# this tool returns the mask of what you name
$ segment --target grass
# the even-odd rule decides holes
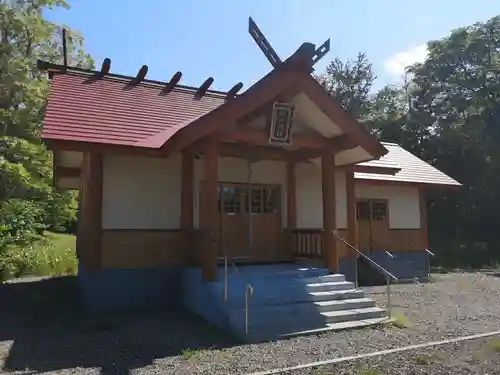
[[[392,324],[396,327],[402,329],[411,327],[412,325],[409,319],[403,314],[399,312],[391,312],[391,317],[393,320]]]
[[[189,360],[196,356],[198,352],[198,351],[193,349],[187,348],[182,351],[181,355],[184,360]]]
[[[358,370],[357,375],[379,375],[381,374],[378,370],[374,369],[367,368],[363,368]]]
[[[429,361],[427,357],[423,355],[418,355],[414,357],[415,362],[419,365],[424,365],[424,366],[429,364]]]
[[[75,274],[77,270],[76,245],[76,237],[68,234],[61,234],[49,232],[45,232],[43,237],[31,246],[23,247],[9,247],[0,260],[0,269],[3,269],[3,274],[0,278],[7,279],[26,276],[57,276],[69,274]]]
[[[500,353],[500,339],[493,339],[488,342],[488,349],[489,349],[494,352],[499,353]]]
[[[382,375],[380,374],[382,373],[375,369],[367,368],[361,367],[363,368],[358,368],[356,372],[356,375]],[[314,369],[312,373],[312,374],[317,375],[333,375],[333,374],[330,370],[318,369]]]

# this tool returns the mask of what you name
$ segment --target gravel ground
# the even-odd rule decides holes
[[[3,363],[5,373],[43,372],[53,374],[240,374],[300,364],[454,337],[500,330],[500,278],[477,273],[434,275],[435,282],[394,286],[392,299],[397,315],[405,315],[410,327],[402,329],[388,326],[302,337],[275,342],[249,345],[239,345],[225,335],[187,314],[168,315],[159,313],[118,315],[94,317],[82,316],[74,310],[46,302],[26,306],[0,310],[0,369]],[[367,296],[386,304],[385,287],[364,288]],[[461,358],[460,352],[467,344],[451,345],[447,355]],[[472,370],[456,374],[488,373],[489,368],[470,363]],[[0,291],[0,303],[6,300]]]
[[[500,374],[500,336],[492,338],[478,339],[437,346],[430,348],[414,350],[356,361],[351,361],[335,365],[326,365],[318,367],[286,372],[281,374],[298,375],[398,375],[428,375],[443,374],[466,375],[491,375]]]

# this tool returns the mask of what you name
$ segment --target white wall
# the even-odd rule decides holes
[[[420,229],[419,192],[417,188],[409,186],[383,186],[363,184],[357,182],[355,189],[356,198],[379,199],[388,199],[389,225],[391,229]],[[297,167],[297,228],[322,228],[323,224],[322,215],[322,201],[321,166],[315,163],[299,163]],[[339,171],[336,175],[336,202],[337,228],[347,228],[347,217],[345,173]]]
[[[180,225],[181,199],[181,158],[178,154],[167,159],[119,155],[115,154],[105,154],[103,162],[103,198],[102,221],[103,229],[178,229]]]
[[[180,225],[181,201],[181,155],[176,155],[167,159],[107,154],[104,158],[103,173],[103,229],[178,229]],[[390,229],[420,229],[419,193],[417,188],[402,186],[382,186],[357,183],[356,188],[356,198],[388,199],[389,205],[389,219]],[[317,163],[300,163],[296,165],[297,213],[297,228],[322,228],[322,202],[321,169]],[[286,227],[286,163],[277,161],[260,161],[252,165],[252,182],[259,183],[276,184],[281,185],[282,226]],[[245,160],[232,158],[220,158],[219,163],[219,180],[223,182],[235,182],[246,183],[248,176],[247,164]],[[337,172],[336,178],[337,228],[347,228],[345,173]],[[195,160],[194,181],[194,215],[195,227],[199,226],[199,197],[200,183],[203,179],[203,160]]]
[[[389,227],[392,229],[420,229],[420,217],[419,194],[418,188],[409,186],[384,186],[364,184],[358,184],[355,189],[356,191],[356,197],[360,198],[383,199],[388,199],[389,221]]]
[[[323,218],[322,214],[323,210],[322,195],[321,166],[315,163],[298,163],[296,169],[296,182],[297,228],[309,228],[314,229],[323,227]],[[337,228],[347,228],[346,192],[345,181],[345,173],[341,172],[336,172],[336,204]]]

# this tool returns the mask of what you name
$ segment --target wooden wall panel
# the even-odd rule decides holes
[[[392,229],[388,231],[388,238],[386,242],[387,250],[392,252],[405,251],[423,251],[426,247],[423,240],[424,237],[421,229]]]
[[[293,230],[293,247],[292,252],[297,257],[319,259],[323,259],[323,250],[322,229],[299,229]],[[384,233],[384,243],[388,250],[392,252],[415,251],[423,251],[425,248],[421,229],[397,229],[395,230],[390,230]],[[341,241],[338,241],[338,247],[339,259],[356,257],[356,253]],[[342,228],[337,230],[338,235],[342,238],[348,241],[348,229]]]
[[[185,251],[183,251],[183,238],[181,232],[177,230],[104,230],[102,234],[102,256],[101,260],[102,268],[139,268],[172,265],[182,265],[185,261]]]

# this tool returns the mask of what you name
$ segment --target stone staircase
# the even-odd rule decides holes
[[[248,324],[248,335],[245,335],[245,312],[244,283],[236,272],[230,272],[228,277],[229,293],[228,302],[218,306],[219,314],[224,314],[224,319],[213,323],[224,326],[241,339],[249,342],[272,340],[310,333],[315,333],[328,330],[339,330],[362,327],[389,321],[385,309],[376,306],[374,301],[365,297],[363,291],[354,288],[354,284],[346,280],[343,274],[329,274],[325,268],[305,268],[295,265],[264,265],[262,266],[241,266],[239,270],[255,290],[254,296],[249,297]],[[218,298],[223,295],[223,276],[216,284],[216,294],[221,293]],[[209,321],[213,314],[203,314]]]
[[[259,341],[330,330],[337,330],[355,328],[383,322],[387,319],[386,311],[376,306],[374,301],[365,297],[363,291],[354,288],[354,284],[345,280],[344,274],[329,274],[323,269],[296,268],[293,272],[275,272],[263,275],[254,281],[255,294],[250,302],[248,337],[244,337],[244,307],[235,300],[230,307],[230,314],[231,330],[241,337],[251,341]]]

